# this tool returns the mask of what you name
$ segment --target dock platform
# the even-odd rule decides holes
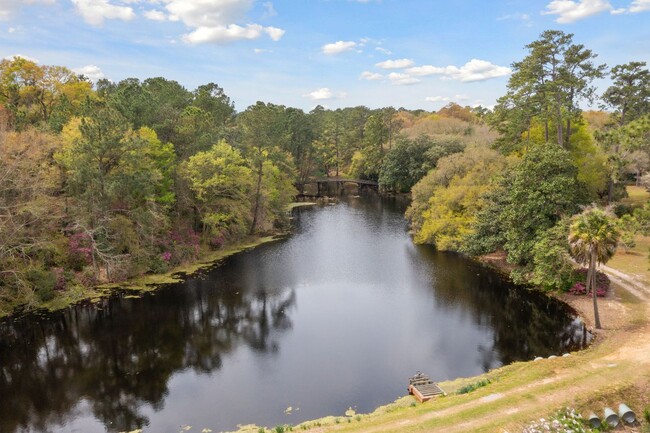
[[[416,375],[410,378],[408,388],[409,394],[413,395],[419,402],[425,402],[438,395],[445,395],[443,390],[427,376],[420,372],[417,372]]]

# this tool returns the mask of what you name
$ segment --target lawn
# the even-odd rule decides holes
[[[640,207],[647,202],[650,198],[650,194],[644,187],[632,185],[628,185],[626,188],[628,196],[620,201],[623,203],[635,207]]]

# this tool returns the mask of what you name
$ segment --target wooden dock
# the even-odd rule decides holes
[[[409,394],[413,395],[418,401],[423,402],[430,400],[432,397],[445,394],[443,390],[427,376],[420,372],[417,372],[416,375],[410,378],[408,388]]]

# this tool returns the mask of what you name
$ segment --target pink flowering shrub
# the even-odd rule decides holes
[[[88,234],[82,232],[78,233],[75,233],[70,236],[68,240],[68,261],[70,265],[74,270],[79,271],[83,269],[83,267],[92,263],[92,255],[91,240]]]
[[[209,243],[212,249],[217,249],[221,248],[224,244],[225,242],[225,238],[223,234],[219,234],[219,235],[214,236],[210,239]]]
[[[572,287],[569,289],[569,293],[576,295],[583,295],[587,294],[586,283],[586,279],[588,271],[587,269],[581,269],[576,272],[578,281],[574,283]],[[611,285],[611,282],[607,275],[597,270],[596,277],[596,295],[599,297],[605,297]]]
[[[66,278],[65,271],[64,269],[60,267],[55,267],[57,268],[52,268],[51,271],[55,278],[55,281],[54,290],[60,291],[64,291],[67,287],[67,283]]]
[[[161,239],[157,244],[161,252],[159,258],[160,264],[166,267],[174,266],[184,262],[196,259],[199,255],[200,251],[200,235],[192,229],[189,228],[185,229],[176,229],[171,231],[166,238]]]

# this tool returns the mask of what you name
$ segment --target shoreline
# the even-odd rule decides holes
[[[556,410],[572,406],[584,415],[592,411],[602,412],[603,406],[616,407],[622,401],[634,409],[643,426],[643,408],[650,409],[650,396],[646,393],[650,385],[650,344],[647,337],[650,333],[650,321],[647,313],[650,308],[650,289],[629,275],[613,269],[617,277],[607,298],[599,299],[599,309],[604,326],[602,330],[593,330],[593,306],[591,297],[557,293],[547,294],[570,306],[583,321],[593,335],[592,341],[586,348],[573,352],[567,357],[516,362],[473,377],[461,378],[438,383],[448,394],[420,404],[411,396],[405,395],[366,414],[339,414],[302,422],[292,426],[293,429],[317,432],[404,432],[415,431],[467,432],[520,431],[527,424],[541,417],[548,417]],[[243,424],[236,433],[273,432],[274,428]],[[486,380],[490,382],[464,394],[456,394],[461,388],[478,384]],[[474,259],[501,273],[509,273],[484,259]]]
[[[550,395],[552,400],[579,407],[601,401],[610,402],[612,394],[619,400],[630,391],[637,395],[638,389],[650,385],[650,368],[639,367],[632,377],[641,378],[634,383],[623,374],[617,383],[612,384],[597,378],[599,371],[585,373],[585,364],[595,369],[615,364],[609,360],[627,347],[638,346],[638,332],[619,344],[617,334],[629,329],[646,331],[642,338],[649,334],[647,316],[643,316],[650,300],[650,290],[638,281],[636,287],[645,297],[637,299],[639,294],[613,279],[613,290],[607,298],[599,301],[605,329],[596,331],[590,329],[594,338],[589,345],[565,358],[523,361],[496,368],[480,375],[441,382],[440,386],[449,394],[418,405],[408,394],[367,414],[338,414],[299,423],[292,428],[316,432],[333,431],[415,431],[423,429],[435,431],[503,431],[513,423],[518,426],[548,414],[555,406],[544,400],[539,402],[537,411],[530,412],[531,401],[539,399],[533,392],[539,390]],[[290,233],[250,238],[203,256],[194,263],[176,268],[164,274],[148,275],[121,283],[105,285],[97,288],[98,298],[87,297],[65,305],[60,308],[87,300],[100,299],[120,291],[133,291],[133,295],[154,291],[161,285],[180,281],[196,272],[215,265],[219,260],[264,244],[283,239]],[[591,298],[560,293],[544,292],[571,307],[589,328],[593,328]],[[596,397],[589,397],[585,392],[577,393],[564,392],[562,388],[572,386],[574,380],[580,383],[587,382],[591,388],[597,389],[593,382],[606,388],[606,392],[596,391]],[[498,254],[491,258],[471,258],[502,274],[509,274],[508,268],[498,266]],[[455,394],[461,388],[488,379],[489,385],[462,395]],[[240,433],[259,432],[265,428],[254,425],[246,425],[235,431]],[[490,409],[502,414],[489,422],[479,415]],[[634,283],[634,278],[615,269],[619,279],[629,278],[628,284]],[[463,428],[455,430],[457,424],[445,418],[446,414],[457,416],[458,425]],[[514,410],[506,404],[511,396],[520,399],[520,403],[514,400]],[[482,423],[487,423],[488,429],[473,428]],[[637,405],[634,409],[639,418],[643,412]],[[631,310],[638,305],[642,307],[641,313]],[[644,349],[650,349],[650,343],[640,348],[644,355]],[[644,359],[642,364],[650,364],[650,360]],[[614,322],[613,316],[619,316],[620,320]],[[29,315],[39,310],[23,312]],[[1,319],[23,314],[16,313]],[[266,426],[266,432],[274,429]],[[513,412],[505,415],[504,410]],[[500,430],[491,429],[498,425]]]
[[[211,251],[199,257],[195,261],[177,266],[164,273],[156,274],[147,274],[131,278],[122,282],[100,284],[93,287],[72,289],[49,301],[43,302],[36,306],[22,305],[16,306],[6,313],[0,310],[0,320],[8,320],[30,314],[37,314],[41,312],[51,313],[86,302],[93,304],[99,302],[103,299],[119,293],[130,293],[126,296],[138,296],[145,293],[156,291],[160,286],[180,282],[196,273],[213,266],[222,260],[233,255],[252,249],[261,245],[284,239],[291,234],[291,230],[286,231],[278,231],[274,233],[247,237],[218,250]],[[286,206],[286,211],[291,213],[294,208],[318,205],[313,202],[293,202]]]
[[[439,383],[440,387],[448,394],[421,404],[416,402],[412,396],[405,394],[394,401],[378,407],[370,413],[364,414],[349,413],[327,416],[298,423],[294,425],[288,424],[291,428],[321,433],[328,431],[349,431],[353,432],[380,431],[393,431],[398,425],[400,430],[408,431],[406,425],[419,432],[423,426],[412,421],[410,411],[428,420],[436,418],[433,405],[440,405],[442,413],[451,409],[455,406],[445,404],[448,398],[463,400],[475,394],[478,405],[500,401],[503,396],[501,392],[488,393],[479,388],[469,393],[460,395],[456,394],[461,388],[487,382],[491,385],[511,376],[517,376],[518,372],[545,367],[546,363],[568,363],[571,369],[580,369],[578,359],[583,356],[589,356],[605,347],[606,352],[610,350],[608,345],[612,343],[612,322],[614,330],[625,328],[630,320],[607,322],[608,326],[604,329],[596,330],[593,324],[593,305],[591,296],[577,296],[564,293],[548,292],[535,289],[567,305],[583,323],[592,336],[588,345],[582,349],[572,352],[566,357],[549,358],[538,360],[519,361],[499,367],[479,375],[468,377],[460,377]],[[608,297],[599,301],[602,318],[605,309],[614,306],[614,310],[618,313],[616,305],[621,302],[620,297],[630,293],[621,275],[626,276],[631,282],[631,277],[614,270],[618,275],[618,280],[612,280],[613,288]],[[494,253],[485,256],[470,258],[508,278],[512,267],[505,259],[502,254]],[[243,433],[274,432],[278,427],[251,425],[239,425],[232,433]],[[543,377],[558,370],[553,364],[551,370],[541,368],[545,373],[540,380],[545,383],[554,381]],[[521,385],[527,388],[535,386],[534,382],[524,381]],[[370,428],[364,423],[380,421]],[[539,414],[547,416],[547,407]],[[608,320],[612,320],[612,314],[608,314]],[[615,390],[614,394],[620,394],[620,390]],[[533,421],[536,417],[532,417],[526,421]],[[472,404],[466,401],[463,406]],[[642,414],[638,410],[637,418]],[[440,431],[449,431],[446,427]]]

